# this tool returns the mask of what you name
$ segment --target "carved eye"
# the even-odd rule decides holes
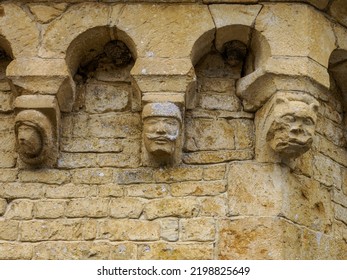
[[[314,125],[314,121],[310,118],[305,118],[303,121],[304,124],[307,125]]]
[[[295,117],[291,115],[284,115],[282,118],[283,121],[289,123],[295,122]]]

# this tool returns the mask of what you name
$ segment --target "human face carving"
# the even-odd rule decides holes
[[[180,133],[180,122],[176,118],[168,117],[160,117],[156,116],[144,119],[144,144],[148,152],[156,156],[170,156],[174,154],[176,145],[176,141]]]
[[[297,157],[309,150],[312,144],[316,121],[316,115],[311,106],[301,101],[291,101],[283,104],[276,105],[275,112],[274,110],[275,118],[267,135],[267,139],[272,149],[278,153],[286,157]]]
[[[19,153],[25,156],[26,157],[32,158],[38,156],[42,150],[43,143],[42,140],[41,136],[38,130],[33,127],[29,125],[23,124],[21,124],[18,128],[17,140],[18,142],[19,149]]]

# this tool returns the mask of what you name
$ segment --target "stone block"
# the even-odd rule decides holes
[[[214,249],[212,243],[191,243],[187,244],[177,243],[174,244],[170,243],[149,243],[147,244],[140,244],[138,247],[138,258],[141,260],[208,260],[213,259],[213,253]]]
[[[61,126],[63,140],[62,141],[63,148],[64,146],[64,137],[69,138],[73,137],[76,138],[85,138],[87,133],[85,132],[89,131],[88,125],[90,118],[90,116],[84,113],[72,113],[70,114],[62,115]],[[83,148],[82,146],[81,149]]]
[[[320,182],[329,187],[333,186],[339,189],[341,188],[341,166],[334,161],[327,157],[320,154],[319,154],[314,157],[313,166],[313,175],[316,180]]]
[[[190,119],[186,121],[186,142],[184,148],[188,151],[196,151],[230,149],[235,149],[234,136],[235,132],[232,126],[230,126],[226,120],[222,119],[215,120],[211,119]]]
[[[112,260],[133,260],[137,259],[137,245],[129,242],[130,243],[112,243],[112,244],[111,251],[108,245],[108,250],[110,250],[110,256],[108,257]]]
[[[56,220],[35,220],[22,222],[19,229],[20,233],[20,240],[23,241],[34,242],[52,240],[50,241],[55,241],[62,240],[71,241],[82,240],[87,232],[90,237],[91,228],[89,225],[90,221],[86,220],[78,220],[58,219]],[[95,233],[95,227],[94,230]]]
[[[70,184],[54,185],[55,186],[50,185],[46,186],[46,190],[45,195],[48,198],[56,199],[69,198],[83,198],[92,196],[96,196],[97,192],[96,186],[84,184],[76,184],[68,183]]]
[[[335,214],[335,218],[340,221],[341,221],[346,224],[347,222],[347,208],[339,204],[335,204],[334,206]]]
[[[111,112],[100,115],[91,115],[88,124],[89,131],[89,135],[93,137],[106,138],[140,138],[141,132],[141,122],[140,118],[137,114],[115,113]]]
[[[107,198],[82,198],[78,199],[73,199],[69,201],[67,201],[65,215],[68,217],[76,218],[79,217],[91,217],[98,218],[108,216],[109,210],[108,206],[109,204],[109,199]]]
[[[221,77],[209,77],[201,76],[199,77],[198,78],[198,88],[200,93],[216,93],[227,96],[230,95],[234,95],[235,93],[235,80],[233,79]]]
[[[119,184],[124,184],[145,183],[152,182],[153,180],[153,169],[149,168],[140,168],[136,169],[125,169],[121,170],[115,174],[116,179]]]
[[[0,168],[11,168],[15,167],[17,160],[17,154],[13,152],[9,151],[1,151],[0,149],[0,158],[2,159],[0,163]]]
[[[80,169],[76,171],[72,172],[72,180],[74,184],[98,184],[96,185],[111,183],[113,177],[113,173],[112,169],[104,168],[103,169],[99,168],[92,168],[90,169]]]
[[[302,225],[309,229],[326,233],[330,233],[332,224],[334,220],[333,217],[333,206],[331,202],[331,194],[327,188],[320,185],[320,183],[310,178],[303,176],[298,176],[288,174],[284,176],[287,180],[283,184],[283,198],[282,215],[295,223]]]
[[[338,22],[345,26],[347,26],[347,21],[346,17],[347,9],[345,4],[343,0],[335,0],[330,6],[329,11],[332,16],[336,18]]]
[[[0,198],[0,216],[4,215],[5,212],[7,207],[7,201],[4,199]]]
[[[336,259],[336,254],[337,248],[336,243],[331,235],[327,235],[321,232],[310,231],[306,229],[302,230],[301,244],[302,242],[301,253],[298,257],[302,260],[317,260],[326,259],[324,260],[332,259]]]
[[[36,199],[44,197],[45,189],[45,185],[36,183],[21,183],[15,182],[17,183],[4,183],[0,184],[0,196],[4,198],[14,199],[19,198],[27,198]]]
[[[18,174],[18,170],[16,169],[1,169],[0,172],[0,182],[11,182],[16,181],[16,179]]]
[[[165,184],[135,184],[133,185],[127,185],[125,191],[127,195],[128,196],[132,197],[153,198],[159,198],[163,197],[168,196],[169,192],[169,185]]]
[[[229,123],[233,126],[235,133],[235,148],[238,150],[251,149],[254,147],[255,143],[255,129],[253,120],[241,119],[237,120],[230,120]]]
[[[103,113],[115,111],[122,111],[127,109],[131,95],[131,85],[127,84],[121,85],[117,85],[97,83],[88,83],[86,87],[86,95],[85,100],[86,112],[93,113]]]
[[[97,157],[98,155],[94,153],[61,153],[58,160],[57,167],[63,169],[67,169],[88,168],[93,168],[98,167],[97,161]]]
[[[61,145],[61,151],[68,152],[72,152],[76,153],[80,152],[84,153],[91,152],[107,153],[108,152],[117,153],[122,152],[124,148],[123,139],[101,138],[82,138],[62,138]]]
[[[166,240],[164,241],[169,241],[173,242],[178,240],[179,236],[179,220],[174,218],[167,218],[163,219],[160,219],[161,229],[161,239]]]
[[[157,221],[131,220],[119,220],[110,219],[99,221],[98,228],[98,238],[107,239],[113,241],[131,240],[132,241],[154,241],[160,239],[160,223]]]
[[[342,191],[346,196],[347,194],[347,170],[346,168],[342,168]]]
[[[127,34],[132,38],[136,47],[138,57],[165,58],[176,59],[174,58],[190,57],[195,42],[203,35],[209,31],[215,28],[207,6],[201,5],[192,5],[188,4],[182,5],[155,5],[135,4],[125,6],[119,18],[117,8],[111,15],[111,25],[115,25],[122,30],[127,30]],[[190,36],[185,36],[185,31],[189,29]],[[139,34],[148,34],[145,38]],[[167,32],[168,26],[172,32]],[[167,40],[161,40],[164,35]],[[211,42],[213,38],[208,38]],[[190,24],[194,21],[194,25]]]
[[[33,212],[33,216],[36,218],[41,219],[39,218],[46,219],[52,219],[59,218],[63,216],[64,216],[65,211],[66,203],[65,201],[49,200],[42,200],[34,203]]]
[[[11,44],[11,49],[6,49],[7,53],[12,54],[15,58],[22,57],[34,57],[37,53],[37,49],[39,42],[39,31],[36,24],[24,10],[18,5],[10,3],[0,5],[3,13],[0,19],[0,32]],[[18,28],[18,22],[22,23]]]
[[[151,200],[145,205],[144,212],[145,216],[150,220],[163,217],[169,217],[188,218],[195,217],[198,215],[200,207],[199,203],[196,199],[188,198],[164,198],[162,199]]]
[[[3,113],[9,113],[13,111],[12,102],[13,97],[11,92],[5,92],[0,90],[0,112]]]
[[[172,196],[212,196],[217,195],[226,191],[226,183],[227,182],[219,180],[221,181],[209,181],[205,182],[205,181],[198,182],[194,181],[190,182],[189,181],[185,182],[171,184],[171,188],[170,186]]]
[[[112,183],[107,184],[98,186],[98,196],[103,197],[121,197],[124,195],[124,191],[123,187],[118,185],[119,184]]]
[[[343,147],[344,146],[346,141],[344,137],[344,132],[340,125],[337,124],[323,117],[319,117],[317,120],[316,129],[316,131],[322,135],[337,146]]]
[[[217,251],[218,251],[218,259],[251,259],[255,260],[260,259],[292,259],[300,249],[300,232],[295,225],[286,222],[278,218],[264,217],[251,217],[249,218],[243,218],[235,220],[221,220],[219,225]]]
[[[170,182],[191,181],[198,181],[202,179],[202,176],[203,170],[201,167],[189,166],[182,166],[173,168],[165,169],[158,169],[154,170],[154,178],[156,182],[161,183]]]
[[[229,210],[229,215],[244,215],[267,216],[278,215],[281,211],[282,204],[283,202],[281,186],[277,178],[281,178],[281,172],[275,165],[269,164],[264,165],[255,163],[234,163],[230,165],[228,177],[228,188]]]
[[[8,242],[4,243],[0,243],[0,259],[3,260],[28,260],[32,259],[33,251],[32,246],[33,248],[32,244],[24,243],[17,243]]]
[[[39,170],[23,170],[19,171],[19,178],[20,182],[29,183],[37,183],[56,184],[61,184],[68,183],[70,180],[70,174],[69,172],[64,170],[48,169],[41,169]]]
[[[214,219],[212,218],[194,218],[192,219],[182,219],[180,222],[180,240],[183,241],[213,241],[215,240],[216,230],[216,223]]]
[[[11,220],[25,220],[32,219],[33,217],[33,201],[29,200],[17,199],[13,201],[8,205],[8,209],[5,215],[5,218]]]
[[[6,220],[0,220],[0,239],[2,240],[6,240],[10,241],[13,240],[17,240],[19,231],[18,229],[19,225],[19,223],[18,221]]]
[[[119,153],[110,153],[98,154],[97,159],[97,164],[101,167],[107,167],[130,168],[135,168],[140,167],[141,163],[140,157],[141,159],[140,145],[139,141],[134,141],[133,143],[129,142],[128,141],[128,145],[126,144],[125,143],[125,148],[123,152]]]
[[[219,165],[214,165],[206,166],[203,171],[203,180],[208,180],[206,181],[213,180],[217,180],[224,179],[225,177],[226,169],[226,165],[224,164],[217,164]]]
[[[34,259],[45,260],[74,260],[117,259],[125,259],[129,256],[129,259],[133,258],[134,252],[136,252],[136,247],[131,244],[123,243],[114,244],[109,242],[100,241],[86,242],[76,242],[53,241],[49,242],[42,242],[38,244],[34,247]]]
[[[329,57],[331,53],[335,48],[335,40],[331,25],[323,16],[310,7],[297,4],[283,4],[278,3],[277,5],[265,5],[256,19],[255,29],[260,31],[269,42],[272,56],[280,55],[289,56],[309,56],[322,65],[327,66]],[[297,13],[298,17],[292,17],[292,15]],[[308,37],[313,39],[306,40]],[[322,42],[322,38],[325,38]]]
[[[65,3],[61,3],[59,4],[55,4],[52,6],[50,6],[42,4],[29,4],[28,6],[31,12],[35,17],[36,20],[41,23],[46,23],[51,21],[62,14],[68,5]]]
[[[217,196],[219,197],[211,197],[201,198],[200,203],[201,207],[199,215],[201,216],[214,217],[224,217],[227,215],[228,211],[228,200],[226,197],[222,196]]]
[[[3,152],[14,152],[15,150],[15,134],[11,132],[1,132],[0,135],[1,139],[0,142],[0,151]]]
[[[71,42],[79,36],[83,32],[96,26],[107,26],[109,17],[110,7],[103,4],[95,3],[85,3],[82,5],[74,5],[67,10],[61,17],[60,20],[50,22],[45,29],[42,45],[39,51],[41,57],[57,57],[64,58],[68,47],[76,47],[74,44],[70,46]],[[66,33],[66,26],[75,26],[71,32]],[[86,39],[88,40],[92,40],[92,36]],[[66,34],[63,37],[62,34]]]
[[[247,149],[245,150],[229,150],[207,151],[203,151],[193,152],[187,153],[183,155],[183,162],[187,164],[209,164],[226,162],[230,161],[243,160],[249,160],[254,158],[254,150],[251,150]]]
[[[204,109],[213,110],[219,110],[234,111],[239,111],[241,108],[241,103],[237,96],[235,95],[231,95],[219,94],[208,92],[209,93],[204,93],[200,95],[199,106]]]
[[[138,219],[140,216],[144,208],[143,201],[137,198],[132,198],[124,197],[122,198],[113,198],[110,200],[109,207],[110,216],[114,218],[131,218]]]
[[[7,131],[13,131],[14,125],[14,121],[15,117],[14,114],[6,114],[0,113],[0,132]]]
[[[216,36],[216,46],[218,50],[221,50],[225,42],[233,40],[238,40],[247,43],[249,39],[250,33],[248,28],[248,32],[241,32],[241,30],[244,31],[244,29],[239,30],[234,26],[239,26],[252,27],[254,24],[256,18],[262,7],[259,5],[226,5],[225,3],[241,3],[244,1],[209,1],[204,0],[204,2],[213,3],[222,3],[222,5],[213,5],[209,6],[211,13],[215,23],[217,29]],[[248,1],[247,2],[256,3],[259,1]]]
[[[338,146],[325,138],[326,137],[319,137],[318,148],[321,153],[336,162],[346,167],[347,167],[347,152],[344,147]]]

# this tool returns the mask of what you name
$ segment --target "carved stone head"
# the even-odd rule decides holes
[[[176,151],[179,137],[180,139],[182,120],[180,109],[173,103],[166,102],[164,103],[151,103],[144,106],[142,114],[143,124],[143,140],[146,150],[159,165],[164,164],[168,164],[173,161]]]
[[[313,139],[317,117],[318,103],[314,98],[306,94],[279,93],[272,101],[272,107],[269,113],[269,117],[271,121],[266,136],[266,140],[272,149],[282,157],[287,158],[295,158],[308,151],[311,147]]]
[[[42,113],[38,111],[34,110],[24,110],[17,114],[15,121],[16,144],[18,152],[22,161],[28,164],[33,165],[38,165],[42,163],[48,159],[51,152],[52,154],[53,141],[53,137],[52,126],[48,118]]]

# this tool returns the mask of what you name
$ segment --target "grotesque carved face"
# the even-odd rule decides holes
[[[34,127],[33,126],[22,123],[22,124],[18,126],[18,131],[17,138],[19,149],[19,153],[25,156],[25,157],[32,158],[38,156],[42,150],[43,144],[41,136],[38,130]]]
[[[274,107],[274,119],[267,134],[267,140],[272,149],[276,152],[285,157],[291,158],[295,158],[309,150],[312,144],[315,130],[317,104],[310,104],[300,101],[291,101],[280,99]]]
[[[176,118],[170,117],[153,116],[148,118],[144,119],[144,144],[148,152],[156,156],[170,156],[174,154],[176,145],[176,141],[180,133],[180,122]]]

